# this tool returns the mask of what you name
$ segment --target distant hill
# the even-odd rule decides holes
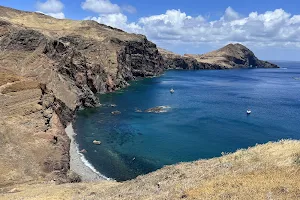
[[[260,60],[255,56],[253,52],[246,47],[240,44],[229,44],[224,47],[215,51],[210,52],[205,54],[186,54],[183,56],[178,55],[163,49],[158,49],[163,56],[167,64],[167,68],[174,68],[181,69],[179,68],[188,69],[222,69],[243,68],[247,68],[251,67],[256,68],[278,68],[278,66],[269,62]]]

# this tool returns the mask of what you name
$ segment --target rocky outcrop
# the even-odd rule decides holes
[[[182,56],[166,50],[161,48],[159,48],[159,51],[163,57],[163,58],[165,62],[165,68],[166,70],[173,69],[195,70],[208,69],[220,69],[222,68],[218,65],[211,64],[207,63],[198,62],[195,58],[187,56]]]
[[[230,44],[220,49],[206,54],[198,55],[190,54],[186,54],[183,56],[172,53],[163,49],[160,49],[160,52],[163,56],[166,63],[167,69],[221,69],[244,68],[278,68],[278,66],[269,62],[260,60],[255,56],[253,52],[244,46],[240,44]]]

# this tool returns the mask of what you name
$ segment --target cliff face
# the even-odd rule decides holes
[[[163,72],[164,65],[163,60],[157,49],[155,44],[147,40],[145,36],[126,33],[120,30],[116,29],[90,21],[82,21],[58,20],[41,14],[35,13],[22,12],[2,7],[0,7],[1,33],[1,39],[0,48],[2,53],[12,55],[2,60],[1,68],[7,69],[15,71],[24,76],[29,76],[47,85],[47,89],[52,91],[60,100],[66,103],[68,107],[73,108],[81,102],[84,106],[90,106],[96,104],[93,94],[99,92],[101,93],[111,91],[121,88],[127,85],[127,81],[140,77],[159,75]],[[69,93],[73,97],[64,98],[65,92]],[[54,85],[65,85],[59,89]]]
[[[69,140],[64,131],[64,126],[73,119],[74,112],[81,106],[86,107],[93,107],[99,104],[96,94],[113,91],[128,85],[128,81],[141,77],[155,76],[162,74],[164,67],[163,57],[158,52],[155,44],[147,40],[145,36],[126,33],[122,31],[91,21],[58,20],[38,13],[23,12],[7,8],[0,7],[0,101],[1,105],[0,118],[1,157],[0,162],[0,183],[4,185],[16,182],[24,182],[32,180],[58,180],[63,182],[67,181],[66,173],[69,167]]]
[[[167,70],[170,69],[177,69],[192,70],[211,69],[222,69],[221,66],[220,66],[216,64],[204,63],[197,61],[194,57],[188,56],[182,56],[166,50],[164,49],[159,48],[159,51],[163,57],[163,58],[165,62],[165,67]]]
[[[240,44],[230,44],[220,49],[206,54],[198,55],[190,54],[186,54],[182,56],[167,51],[160,48],[160,52],[163,56],[167,64],[167,68],[176,69],[221,69],[244,68],[278,68],[278,66],[269,62],[260,60],[255,56],[253,52],[244,46]]]

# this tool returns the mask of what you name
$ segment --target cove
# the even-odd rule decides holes
[[[244,69],[232,70],[168,71],[160,77],[144,79],[140,81],[132,82],[130,86],[122,90],[107,94],[99,95],[102,106],[98,108],[86,109],[78,112],[74,128],[77,134],[76,139],[81,149],[86,149],[85,157],[101,174],[119,181],[131,179],[139,175],[148,173],[167,165],[183,162],[220,156],[222,152],[233,152],[241,148],[246,148],[255,144],[289,138],[294,139],[300,139],[299,121],[300,117],[300,80],[300,63],[292,62],[279,62],[280,69]],[[165,112],[157,113],[135,112],[139,110],[144,111],[155,106],[165,106]],[[94,140],[101,140],[101,145],[92,144]],[[120,115],[111,115],[112,111],[120,111]],[[246,114],[247,108],[252,110],[251,116]],[[174,95],[169,92],[170,88],[174,88]],[[110,105],[115,103],[116,107]]]

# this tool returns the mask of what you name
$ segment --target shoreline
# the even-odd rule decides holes
[[[76,142],[75,137],[76,133],[75,133],[71,122],[65,129],[66,134],[67,134],[71,141],[70,144],[69,154],[70,156],[70,171],[74,172],[80,176],[83,182],[89,182],[100,181],[111,180],[97,171],[92,165],[92,164],[87,161],[83,154],[79,152],[78,144]]]

